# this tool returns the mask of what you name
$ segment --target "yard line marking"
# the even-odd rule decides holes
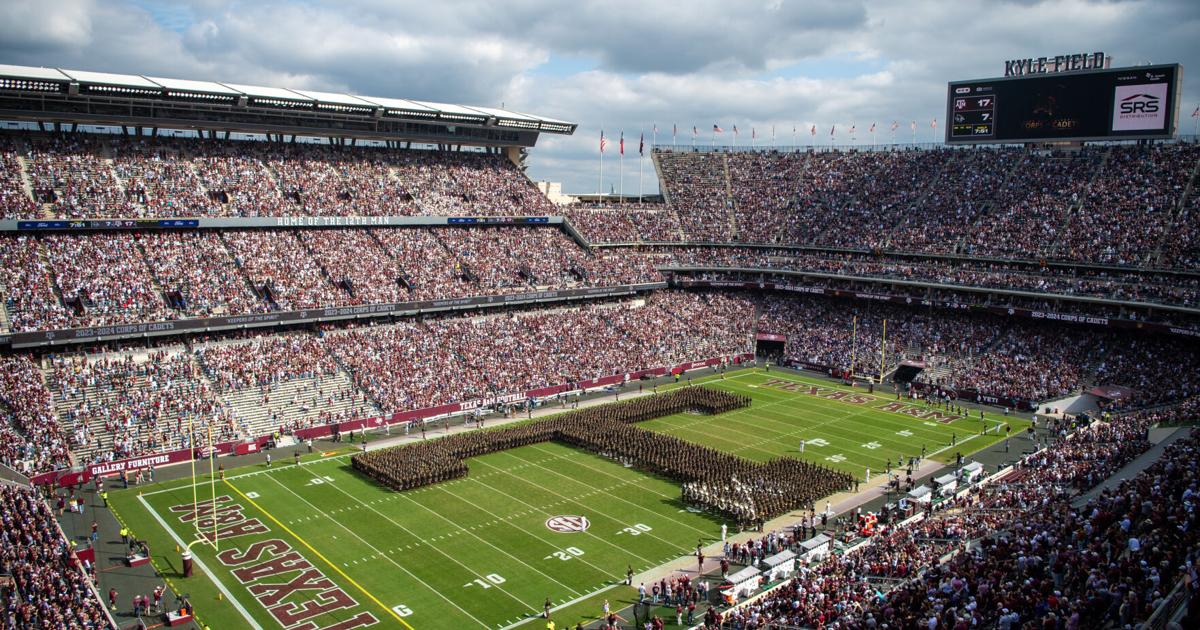
[[[609,496],[623,502],[657,516],[663,517],[677,524],[702,534],[707,537],[711,537],[713,532],[708,532],[674,519],[669,516],[656,512],[648,508],[629,501],[615,494],[610,494]],[[572,461],[584,467],[615,479],[620,480],[620,478],[600,469],[590,466],[585,463]],[[537,467],[569,480],[579,482],[552,469],[540,465]],[[669,499],[674,499],[674,497],[646,488],[653,494]],[[548,453],[538,445],[530,445],[532,449]],[[514,457],[521,458],[516,455],[511,455]],[[506,450],[505,454],[510,454]]]
[[[328,514],[288,487],[280,482],[272,476],[267,476],[270,480],[286,490],[315,511],[323,515],[328,520],[333,522],[369,547],[377,551],[374,546],[369,543],[336,519],[331,518]],[[391,563],[472,619],[487,629],[488,625],[484,623],[463,609],[436,589],[390,558],[388,559]],[[380,602],[376,598],[347,576],[339,569],[335,569],[353,583],[369,597],[382,607],[389,611],[392,616],[396,618],[409,630],[415,630],[394,611]],[[320,557],[324,560],[325,558],[303,539],[284,527],[285,531],[290,533]],[[242,493],[226,479],[227,484],[240,494]],[[269,513],[264,512],[270,519],[275,520]],[[335,487],[334,484],[328,484],[327,487]]]
[[[556,544],[532,533],[527,530],[512,523],[508,523],[509,526],[521,532],[534,539],[542,542],[556,551],[561,550]],[[578,560],[582,563],[592,567],[607,577],[620,577],[618,576],[609,576],[607,571],[595,565],[580,557],[574,556],[572,557]],[[474,506],[480,510],[493,516],[496,516],[481,506],[471,503],[466,499],[446,490],[446,493],[462,501]],[[578,595],[579,591],[568,587],[568,589]]]
[[[254,630],[263,630],[261,625],[255,620],[212,571],[208,569],[197,553],[193,555],[193,560],[196,566],[206,574],[224,596],[236,609]],[[148,503],[144,496],[138,495],[138,499],[146,510],[154,519],[170,536],[180,548],[187,548],[188,544],[184,542],[181,538]]]
[[[480,463],[495,468],[510,476],[528,485],[532,485],[543,491],[562,497],[563,496],[551,490],[537,485],[533,482],[516,475],[503,470],[490,463],[476,460]],[[630,553],[628,549],[623,548],[602,537],[595,534],[590,531],[584,531],[585,534],[626,554]],[[528,505],[529,504],[519,498],[509,494],[500,489],[480,481],[476,480],[479,484],[496,492],[504,495],[518,502]],[[602,517],[612,521],[617,524],[621,524],[618,519],[610,515],[600,512]],[[573,499],[568,499],[562,503],[574,503],[578,505],[586,507],[583,503]],[[674,547],[678,546],[667,541],[663,541]],[[544,514],[551,514],[546,510],[540,510]],[[687,547],[678,547],[686,552]]]
[[[428,545],[429,547],[469,572],[473,575],[477,575],[471,568],[461,563],[457,559],[441,550],[440,547],[433,545]],[[419,538],[416,534],[404,526],[372,508],[367,508],[375,512],[409,535],[415,538]],[[536,610],[536,607],[530,605],[523,602],[503,588],[498,585],[493,585],[498,591],[503,593],[510,598],[531,610]],[[335,484],[326,484],[326,487],[333,488],[358,503],[363,503],[360,499],[342,489]],[[276,483],[290,492],[311,506],[312,504],[276,479],[272,479]],[[375,551],[379,550],[356,534],[353,534]],[[340,523],[338,524],[345,529],[350,530]],[[314,509],[320,510],[313,505]]]
[[[536,574],[547,578],[564,588],[573,593],[578,594],[578,591],[559,581],[547,573],[532,566],[496,546],[479,536],[464,529],[458,524],[426,506],[417,502],[410,497],[405,497],[408,501],[419,506],[457,528],[463,532],[467,533],[486,545],[505,555],[531,570]],[[403,526],[384,514],[370,508],[385,519],[403,529]],[[495,515],[469,502],[464,500],[468,506],[477,508],[481,511],[485,512],[494,517]],[[437,488],[435,483],[431,488]],[[443,539],[440,535],[437,540]],[[507,519],[512,517],[504,517]]]

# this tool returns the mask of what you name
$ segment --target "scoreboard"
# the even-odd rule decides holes
[[[947,143],[984,143],[1169,138],[1174,136],[1177,124],[1182,67],[1176,64],[1076,72],[1067,72],[956,82],[949,83],[945,124]]]

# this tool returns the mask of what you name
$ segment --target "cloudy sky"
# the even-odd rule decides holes
[[[714,122],[726,129],[718,142],[729,142],[736,124],[746,145],[753,127],[760,143],[769,143],[772,126],[779,144],[791,144],[794,126],[803,145],[813,124],[824,142],[831,124],[842,130],[856,125],[860,144],[871,142],[864,130],[877,122],[879,143],[890,140],[890,121],[901,121],[900,140],[911,139],[910,120],[920,121],[920,140],[930,139],[929,120],[942,111],[947,80],[1001,76],[1005,59],[1104,50],[1118,65],[1177,62],[1185,65],[1181,129],[1192,133],[1191,113],[1200,101],[1200,83],[1188,73],[1200,72],[1200,4],[1197,0],[1012,2],[992,0],[749,0],[733,1],[577,0],[469,0],[440,2],[396,0],[4,0],[0,25],[0,63],[214,80],[505,107],[580,123],[574,137],[544,136],[531,154],[531,177],[562,182],[569,193],[596,190],[600,128],[614,139],[623,130],[627,139],[624,191],[638,192],[637,136],[658,124],[660,145],[670,143],[671,124],[678,124],[680,145],[689,143],[694,124],[707,144]],[[606,157],[605,188],[619,186],[614,152]],[[645,191],[657,190],[648,162]]]

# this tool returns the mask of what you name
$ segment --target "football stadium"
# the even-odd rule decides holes
[[[1120,63],[1141,49],[966,62],[967,75],[939,75],[925,119],[739,118],[735,108],[711,112],[718,122],[654,122],[651,102],[639,127],[609,126],[553,99],[453,105],[425,81],[324,80],[326,70],[241,74],[210,49],[207,65],[169,75],[145,53],[146,68],[44,54],[33,64],[14,33],[0,47],[0,596],[3,628],[400,629],[1170,629],[1200,626],[1200,150],[1182,51],[1167,63]],[[150,3],[142,10],[192,47],[202,2],[183,13]],[[561,167],[566,182],[534,180]],[[578,145],[580,173],[563,166]]]

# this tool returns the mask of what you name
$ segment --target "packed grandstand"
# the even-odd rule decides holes
[[[7,346],[0,360],[0,462],[25,476],[52,480],[87,466],[194,447],[195,434],[228,444],[371,418],[410,419],[479,404],[523,401],[607,378],[703,361],[761,358],[851,380],[889,378],[903,366],[919,366],[912,388],[1027,410],[1099,388],[1119,388],[1121,394],[1100,397],[1113,422],[1084,428],[1021,460],[1017,474],[859,552],[826,563],[723,621],[757,628],[770,618],[803,627],[913,627],[935,617],[943,627],[1016,627],[1012,621],[1055,616],[1057,627],[1082,627],[1105,619],[1131,623],[1148,618],[1182,575],[1196,580],[1196,439],[1179,442],[1156,465],[1077,506],[1070,502],[1149,447],[1143,436],[1152,423],[1194,421],[1200,396],[1200,149],[1191,141],[1087,146],[726,151],[655,149],[664,203],[551,203],[506,153],[204,137],[154,136],[27,128],[0,135],[0,215],[11,227],[0,234],[0,333]],[[50,510],[31,491],[4,484],[0,565],[15,583],[3,591],[7,627],[100,627],[109,623],[63,538],[52,535]],[[137,223],[108,229],[71,229],[70,221],[113,219],[236,219],[280,217],[407,217],[422,221],[309,226],[195,225],[165,229]],[[195,328],[154,336],[123,333],[139,326],[264,316],[283,312],[306,312],[300,323]],[[806,473],[794,475],[805,502],[850,484]],[[938,561],[963,541],[982,538],[987,552]],[[390,305],[365,317],[341,317],[339,309]],[[68,221],[55,229],[19,229],[18,225]],[[504,219],[459,225],[444,217]],[[562,216],[566,222],[519,221]]]

